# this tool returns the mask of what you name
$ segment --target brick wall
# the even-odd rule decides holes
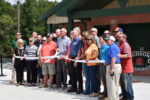
[[[150,76],[150,70],[146,70],[148,71],[136,71],[135,70],[134,75],[143,76]]]
[[[102,17],[92,18],[92,19],[91,21],[87,23],[87,28],[89,29],[93,27],[95,25],[112,25],[113,21],[114,22],[118,24],[124,24],[139,23],[150,23],[150,14],[133,14],[135,15],[131,15],[115,16],[110,16]],[[136,71],[135,70],[134,75],[146,76],[150,76],[150,70],[146,70],[148,71]],[[74,24],[75,28],[76,26],[80,27],[82,31],[85,30],[84,25],[80,23],[76,23]],[[67,27],[67,25],[65,24],[61,25],[64,27]]]
[[[130,15],[116,16],[112,16],[100,17],[94,18],[89,22],[87,23],[89,28],[95,25],[111,25],[111,21],[114,20],[116,20],[118,24],[123,24],[138,23],[146,23],[150,22],[150,14],[133,14],[135,15]]]
[[[112,27],[112,22],[115,21],[118,23],[116,24],[124,24],[139,23],[150,23],[150,14],[133,14],[135,15],[130,15],[116,16],[111,16],[101,17],[93,18],[90,22],[86,23],[88,24],[88,29],[89,29],[95,25],[111,25]],[[136,71],[135,70],[134,75],[146,76],[150,76],[150,70],[146,70],[148,71]]]
[[[74,26],[75,27],[80,27],[81,29],[81,31],[85,31],[85,26],[82,24],[78,22],[79,23],[75,23]],[[61,23],[62,27],[67,28],[68,24],[62,24]]]

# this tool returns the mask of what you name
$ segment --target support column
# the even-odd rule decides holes
[[[52,31],[52,24],[47,24],[47,33],[51,33]]]
[[[74,19],[70,17],[68,17],[68,36],[70,36],[70,32],[71,32],[74,26]]]

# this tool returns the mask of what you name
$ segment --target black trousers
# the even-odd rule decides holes
[[[16,79],[17,83],[22,83],[23,79],[23,75],[25,63],[25,61],[16,61],[14,64],[14,66],[16,70]]]
[[[64,86],[67,86],[67,67],[64,59],[58,59],[57,61],[57,65],[56,70],[57,68],[56,73],[56,85],[60,87],[63,83]]]
[[[56,84],[56,74],[54,74],[53,79],[53,83],[51,84]],[[57,63],[55,63],[55,68],[57,74]]]
[[[68,66],[69,69],[68,70],[70,74],[70,78],[72,87],[75,89],[80,88],[78,89],[83,89],[83,84],[82,71],[82,63],[78,63],[76,67],[74,66],[74,62],[71,61],[69,64],[69,68]],[[78,83],[79,86],[77,86]]]
[[[27,75],[27,83],[36,83],[37,81],[37,69],[36,64],[37,66],[37,61],[26,61]]]
[[[104,64],[100,64],[99,69],[100,74],[99,72],[100,87],[102,85],[101,82],[102,81],[104,87],[104,91],[103,92],[106,97],[107,95],[107,91],[106,78],[106,66]]]

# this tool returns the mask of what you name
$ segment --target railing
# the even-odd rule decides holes
[[[12,58],[2,58],[2,64],[3,68],[8,69],[12,69],[13,67]]]

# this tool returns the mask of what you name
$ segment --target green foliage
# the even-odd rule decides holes
[[[47,30],[46,29],[46,22],[39,22],[38,19],[39,16],[50,9],[50,8],[54,7],[57,3],[58,2],[50,2],[47,0],[25,0],[25,3],[23,4],[21,4],[21,32],[23,35],[23,39],[27,40],[26,39],[31,36],[32,32],[35,31],[39,33],[40,34],[46,34]],[[6,57],[11,57],[12,53],[11,48],[11,43],[15,38],[15,37],[17,30],[17,7],[16,5],[12,5],[4,0],[0,0],[0,52],[3,48],[3,56]]]
[[[56,2],[50,2],[47,0],[26,0],[26,2],[22,5],[21,18],[22,18],[21,23],[22,27],[21,28],[22,34],[23,32],[25,37],[26,35],[26,38],[30,37],[33,31],[38,32],[38,33],[43,35],[46,34],[47,30],[46,29],[46,22],[40,22],[38,21],[38,17],[45,12],[53,7],[58,3]]]
[[[11,56],[12,52],[11,54],[11,45],[10,47],[11,43],[12,38],[13,40],[13,35],[16,31],[15,30],[16,27],[15,14],[16,11],[15,8],[8,3],[3,0],[0,0],[0,51],[4,51],[2,52],[3,56],[7,57]]]

